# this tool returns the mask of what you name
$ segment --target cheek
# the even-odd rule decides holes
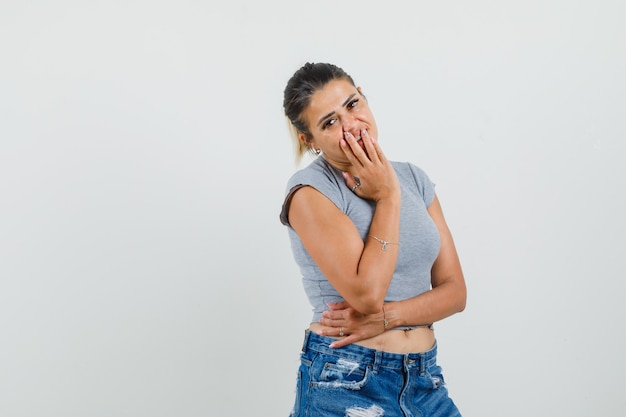
[[[320,134],[318,136],[323,142],[327,144],[338,143],[343,136],[343,131],[341,126],[337,125],[325,130]]]
[[[326,151],[326,153],[330,153],[343,152],[341,149],[341,141],[343,137],[343,134],[340,129],[336,129],[336,131],[331,134],[327,133],[323,137],[319,137],[319,139],[317,143],[321,145]]]

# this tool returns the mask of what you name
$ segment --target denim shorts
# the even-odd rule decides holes
[[[298,375],[295,405],[290,417],[447,417],[460,416],[458,409],[448,395],[441,369],[436,362],[436,345],[428,351],[421,353],[399,354],[380,351],[353,344],[340,348],[328,348],[335,339],[318,335],[306,330]]]

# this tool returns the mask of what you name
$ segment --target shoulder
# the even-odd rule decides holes
[[[334,168],[322,158],[318,158],[304,168],[297,171],[291,176],[287,183],[286,190],[287,194],[293,187],[303,185],[311,185],[315,186],[320,183],[337,183],[337,174]]]
[[[390,161],[395,170],[398,175],[405,176],[409,176],[414,177],[417,181],[421,182],[426,181],[430,181],[428,174],[420,167],[412,162],[408,162]]]
[[[345,186],[342,188],[343,180],[340,172],[334,168],[322,158],[318,158],[306,167],[294,173],[288,181],[285,192],[285,197],[280,217],[282,223],[289,226],[288,214],[291,201],[295,193],[300,189],[306,186],[312,187],[335,204],[338,208],[342,209],[345,204]]]
[[[404,171],[414,171],[418,172],[426,174],[425,173],[425,171],[419,166],[412,162],[408,161],[390,161],[390,162],[394,168],[394,169]]]

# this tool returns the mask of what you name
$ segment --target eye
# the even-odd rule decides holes
[[[350,101],[347,106],[349,108],[355,108],[357,105],[359,101],[359,99],[355,99],[351,101]]]
[[[336,120],[337,119],[332,118],[330,119],[329,119],[323,124],[322,129],[325,129],[335,124]]]

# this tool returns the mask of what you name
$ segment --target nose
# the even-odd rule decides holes
[[[343,118],[342,123],[342,127],[344,132],[348,132],[356,138],[361,138],[361,127],[359,122],[353,117],[349,116]]]

